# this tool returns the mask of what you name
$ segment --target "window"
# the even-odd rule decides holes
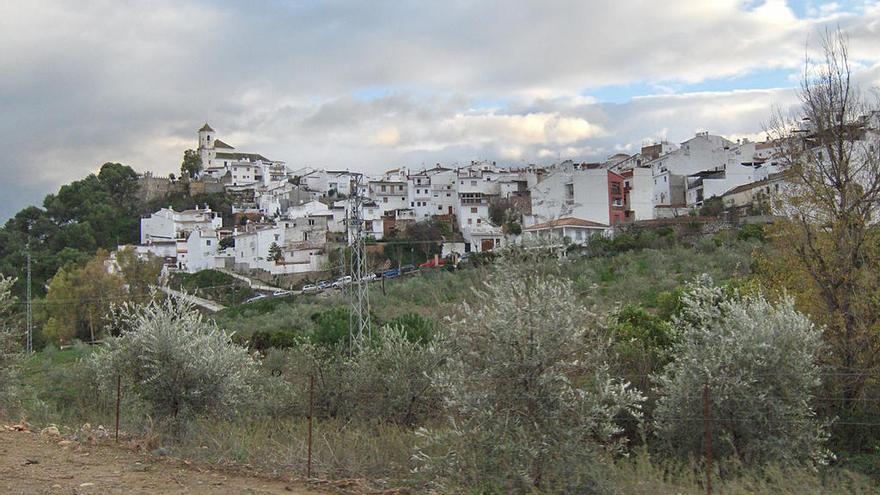
[[[477,224],[481,224],[481,219],[479,218],[477,218]]]
[[[472,180],[471,182],[471,186],[475,186],[477,185],[477,181],[476,180]]]
[[[450,197],[452,195],[450,193],[446,193],[446,197]]]
[[[612,182],[611,185],[611,193],[614,194],[620,194],[620,183],[618,182]]]
[[[470,212],[476,214],[478,212],[478,208],[476,207],[472,207],[470,210]]]
[[[316,224],[315,219],[309,219],[308,221],[308,225],[313,226]]]
[[[411,202],[411,207],[415,206],[414,202]]]
[[[381,187],[381,192],[385,192],[386,191],[386,187],[387,186],[383,185]]]
[[[209,239],[206,240],[206,245],[209,246],[211,246],[211,240]]]
[[[663,175],[665,176],[663,176],[664,182],[665,184],[667,181],[667,176]]]
[[[468,225],[471,225],[472,223],[472,219],[470,218],[469,217],[467,221]]]
[[[568,183],[570,184],[565,184],[565,204],[570,205],[574,203],[574,187],[573,183]]]
[[[441,211],[442,211],[442,206],[438,206],[438,210]]]
[[[404,188],[403,185],[399,185],[398,188],[399,191],[403,191]]]
[[[274,234],[274,240],[277,241],[279,240],[279,234]]]
[[[388,197],[383,197],[383,203],[388,203]]]

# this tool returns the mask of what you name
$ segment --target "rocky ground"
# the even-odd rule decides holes
[[[261,478],[238,472],[226,472],[197,466],[161,455],[162,451],[142,454],[123,446],[115,446],[111,439],[80,438],[76,439],[62,438],[54,427],[35,433],[24,425],[0,426],[0,493],[7,495],[56,494],[74,495],[121,494],[278,494],[318,495],[327,491],[318,491],[301,483]]]

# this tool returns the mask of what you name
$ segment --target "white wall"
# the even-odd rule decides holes
[[[608,171],[603,169],[581,170],[575,170],[569,165],[558,167],[532,188],[531,196],[532,206],[532,215],[534,223],[542,223],[550,220],[568,217],[572,217],[596,222],[608,225],[610,221]],[[569,202],[567,198],[566,185],[571,183],[573,190],[573,196]]]
[[[634,168],[632,177],[627,178],[630,182],[631,188],[629,192],[629,207],[633,214],[633,220],[637,221],[644,220],[649,220],[654,218],[653,198],[653,181],[651,168]]]

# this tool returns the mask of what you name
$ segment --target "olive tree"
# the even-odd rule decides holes
[[[214,323],[208,321],[186,301],[176,297],[141,305],[125,305],[117,309],[113,316],[115,327],[122,329],[121,336],[108,339],[104,352],[97,352],[93,358],[100,377],[110,383],[119,375],[156,417],[177,419],[207,412],[222,415],[233,414],[246,399],[257,364],[245,349],[231,342],[230,335],[218,329]]]
[[[707,397],[715,458],[735,457],[747,464],[758,464],[769,461],[780,463],[798,463],[824,460],[823,442],[826,438],[825,427],[817,418],[811,405],[814,390],[820,383],[820,372],[816,362],[821,345],[821,332],[786,299],[775,307],[761,295],[742,296],[713,285],[706,276],[691,284],[682,297],[683,309],[673,320],[678,336],[670,353],[674,358],[655,379],[659,397],[654,414],[656,432],[663,450],[684,457],[699,457],[703,454],[704,410],[704,392]]]
[[[434,340],[429,343],[413,342],[402,327],[386,326],[379,329],[376,338],[359,342],[350,355],[339,345],[333,348],[306,343],[286,351],[283,375],[290,381],[293,388],[304,390],[310,376],[314,378],[314,402],[316,414],[320,416],[405,425],[419,425],[439,416],[442,400],[433,379],[444,358],[442,341]],[[292,408],[304,415],[308,407],[307,396],[300,394]]]
[[[447,429],[423,432],[427,441],[417,454],[422,471],[448,489],[478,489],[504,492],[578,493],[598,491],[602,477],[594,471],[604,453],[620,451],[624,443],[617,417],[639,418],[642,397],[628,385],[609,376],[606,360],[611,338],[599,319],[575,301],[571,284],[563,279],[539,276],[531,264],[513,266],[506,262],[476,294],[474,304],[465,304],[449,329],[450,357],[436,380],[445,397],[449,420]]]

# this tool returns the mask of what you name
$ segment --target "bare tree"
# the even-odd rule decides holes
[[[822,57],[817,60],[806,57],[800,93],[800,109],[791,115],[776,111],[768,133],[777,142],[780,158],[790,176],[777,207],[786,219],[777,226],[774,253],[769,254],[771,280],[775,286],[794,293],[802,307],[826,326],[825,337],[832,349],[828,364],[840,367],[844,407],[849,408],[862,391],[867,377],[866,370],[880,365],[880,339],[877,331],[880,324],[880,307],[876,303],[880,290],[876,216],[880,190],[880,157],[878,153],[877,102],[866,97],[853,82],[847,36],[839,30],[825,32],[821,39]]]

